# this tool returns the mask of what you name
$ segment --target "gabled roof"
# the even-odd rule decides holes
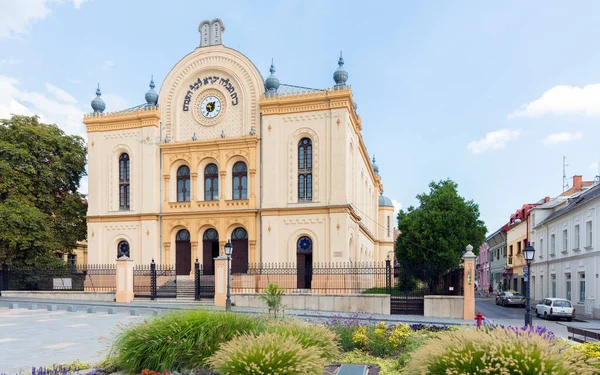
[[[592,200],[600,196],[600,184],[596,184],[596,185],[576,196],[571,198],[567,206],[554,212],[541,222],[537,226],[542,225],[549,221],[553,220],[575,209],[583,206]]]

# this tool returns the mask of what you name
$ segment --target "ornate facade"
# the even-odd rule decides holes
[[[138,263],[158,262],[176,265],[178,275],[191,274],[195,259],[208,266],[222,251],[224,245],[230,238],[234,248],[232,272],[244,272],[248,263],[267,262],[335,262],[382,261],[393,251],[393,207],[390,200],[382,195],[383,187],[375,160],[370,159],[361,135],[362,124],[355,105],[341,55],[334,76],[335,86],[325,90],[280,84],[273,65],[267,80],[244,54],[223,45],[223,24],[219,19],[201,22],[201,45],[179,61],[166,76],[158,95],[151,80],[145,104],[123,111],[106,113],[99,88],[91,106],[95,112],[85,116],[89,147],[88,263],[111,263],[120,255],[127,254]]]

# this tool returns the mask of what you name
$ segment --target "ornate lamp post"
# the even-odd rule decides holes
[[[531,301],[530,302],[531,288],[531,262],[534,258],[535,250],[531,243],[528,243],[528,246],[524,250],[524,257],[527,263],[527,270],[528,270],[527,274],[526,299],[526,303],[525,324],[527,326],[531,326],[532,324]]]
[[[233,251],[233,247],[230,241],[228,240],[224,247],[226,256],[227,256],[227,284],[226,305],[226,311],[231,311],[230,287],[230,264],[231,256]]]

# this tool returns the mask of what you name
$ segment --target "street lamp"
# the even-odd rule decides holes
[[[531,326],[532,324],[531,301],[530,300],[531,293],[530,289],[531,283],[531,262],[534,258],[535,250],[531,243],[528,243],[528,246],[524,250],[524,257],[527,264],[527,275],[526,298],[526,303],[525,326]]]
[[[226,306],[226,311],[231,311],[230,287],[230,264],[231,256],[233,251],[233,247],[230,241],[228,240],[224,247],[226,256],[227,256],[227,285]]]

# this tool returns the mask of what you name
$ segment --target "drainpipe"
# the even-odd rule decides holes
[[[263,151],[262,141],[263,137],[263,128],[262,113],[259,114],[260,127],[259,150],[259,171],[260,175],[259,192],[259,212],[258,210],[260,221],[259,219],[259,223],[260,249],[258,263],[262,263],[263,239],[263,228],[262,205],[262,200],[263,178],[263,168],[262,170],[263,162],[263,157],[262,159]]]
[[[159,186],[160,191],[159,198],[159,238],[159,258],[158,263],[162,265],[162,255],[163,233],[162,235],[163,219],[162,215],[163,207],[163,201],[162,197],[163,193],[163,186],[164,184],[162,180],[163,172],[162,153],[162,149],[160,146],[162,139],[162,122],[159,122],[159,140],[158,144],[159,150],[159,182],[160,188]]]

